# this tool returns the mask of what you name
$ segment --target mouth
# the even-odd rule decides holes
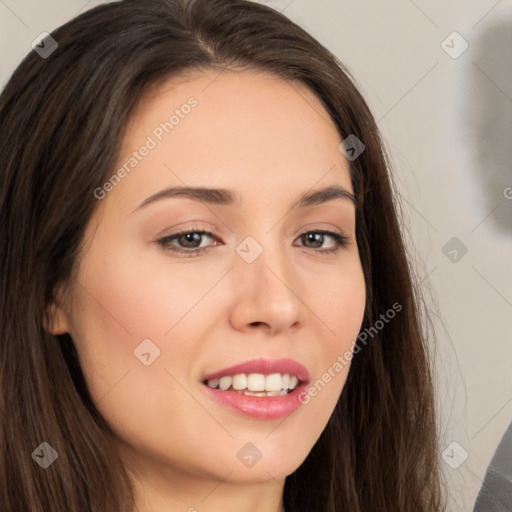
[[[208,395],[218,403],[240,414],[254,418],[267,420],[280,418],[290,414],[299,408],[302,404],[300,397],[305,390],[309,381],[309,372],[303,365],[289,359],[271,360],[259,359],[232,366],[203,377],[202,382],[203,388]]]
[[[264,397],[284,396],[292,392],[302,383],[296,375],[274,373],[266,375],[261,373],[253,373],[247,374],[242,373],[233,375],[226,375],[219,378],[209,379],[204,379],[203,384],[213,389],[229,392],[233,392],[247,396]]]

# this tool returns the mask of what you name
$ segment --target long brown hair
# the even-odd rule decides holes
[[[301,466],[285,479],[284,508],[294,512],[436,512],[442,510],[433,391],[426,340],[421,327],[420,309],[402,239],[385,151],[374,119],[348,71],[327,49],[286,17],[265,6],[242,0],[127,0],[101,5],[83,14],[51,33],[59,47],[44,59],[33,50],[16,69],[0,97],[0,248],[0,433],[0,500],[2,512],[132,512],[135,502],[129,478],[109,440],[114,435],[91,401],[71,337],[47,333],[48,309],[57,287],[71,278],[86,227],[98,203],[92,192],[110,177],[129,116],[147,88],[193,69],[254,69],[273,73],[285,80],[302,82],[319,97],[343,139],[354,133],[365,145],[364,153],[350,163],[352,186],[357,197],[356,236],[367,287],[367,303],[362,327],[372,338],[355,354],[345,387],[325,430]],[[58,462],[43,470],[33,459],[33,452],[45,441],[58,453]],[[402,309],[383,329],[374,328],[383,313],[397,303]]]

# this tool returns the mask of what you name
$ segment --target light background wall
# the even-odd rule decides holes
[[[512,0],[365,0],[272,0],[264,2],[283,12],[314,35],[351,69],[372,109],[387,142],[394,165],[394,176],[401,194],[409,240],[416,253],[416,263],[425,291],[431,289],[441,314],[435,317],[438,330],[436,338],[439,400],[441,408],[442,450],[454,442],[444,456],[455,466],[468,453],[468,457],[456,470],[443,460],[443,466],[449,483],[451,512],[469,512],[494,449],[512,418],[512,271],[512,174]],[[102,2],[92,0],[0,0],[0,83],[2,87],[41,31],[49,32],[77,14]],[[445,245],[456,236],[455,245]]]

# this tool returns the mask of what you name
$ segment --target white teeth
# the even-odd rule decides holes
[[[279,396],[282,391],[286,392],[283,394],[287,394],[286,390],[274,391],[253,392],[251,391],[245,390],[243,394],[249,396],[260,396],[258,397],[265,396]]]
[[[283,389],[282,386],[282,379],[280,374],[278,373],[274,373],[276,374],[271,374],[266,376],[265,379],[265,390],[270,391],[279,391]]]
[[[242,390],[247,388],[248,380],[246,375],[244,374],[238,374],[234,376],[233,377],[233,389],[236,390]]]
[[[208,380],[208,386],[214,388],[215,388],[219,386],[220,379],[216,378],[218,379],[214,379]]]
[[[232,376],[225,376],[207,381],[208,386],[212,388],[218,388],[224,391],[230,390],[239,391],[246,390],[245,394],[252,396],[275,396],[287,394],[287,391],[295,389],[299,382],[297,377],[293,375],[276,373],[267,375],[257,373],[247,374],[239,374]]]
[[[233,380],[231,376],[224,376],[220,378],[219,386],[221,390],[225,391],[230,388],[232,384],[232,380]]]
[[[254,373],[256,374],[250,374],[248,375],[247,384],[247,389],[250,391],[264,391],[265,389],[265,384],[266,380],[265,376],[266,375]]]

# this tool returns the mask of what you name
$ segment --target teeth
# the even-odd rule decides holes
[[[228,376],[223,376],[225,377],[221,377],[219,383],[219,388],[224,391],[230,388],[232,384],[232,377]]]
[[[279,391],[283,389],[282,384],[282,378],[280,374],[278,373],[274,373],[276,374],[271,374],[266,376],[265,379],[265,390],[270,391]]]
[[[249,374],[247,380],[247,389],[250,391],[265,391],[265,386],[266,380],[265,375],[261,374]],[[271,391],[273,390],[268,390]]]
[[[236,391],[241,391],[245,390],[245,394],[251,396],[275,396],[287,394],[287,390],[294,390],[298,383],[298,378],[294,375],[274,373],[267,375],[255,373],[249,375],[243,374],[239,374],[232,376],[224,376],[220,378],[208,380],[207,385],[212,388],[218,388],[225,391],[231,388]]]
[[[215,388],[219,387],[220,379],[216,378],[218,379],[213,379],[208,381],[208,385],[213,388]]]
[[[244,374],[240,374],[233,376],[233,389],[236,390],[242,390],[247,388],[248,386],[248,380],[246,375]]]
[[[243,393],[244,395],[249,396],[260,396],[258,397],[265,396],[283,396],[287,394],[287,390],[281,389],[283,390],[275,391],[254,392],[253,392],[246,390]]]

